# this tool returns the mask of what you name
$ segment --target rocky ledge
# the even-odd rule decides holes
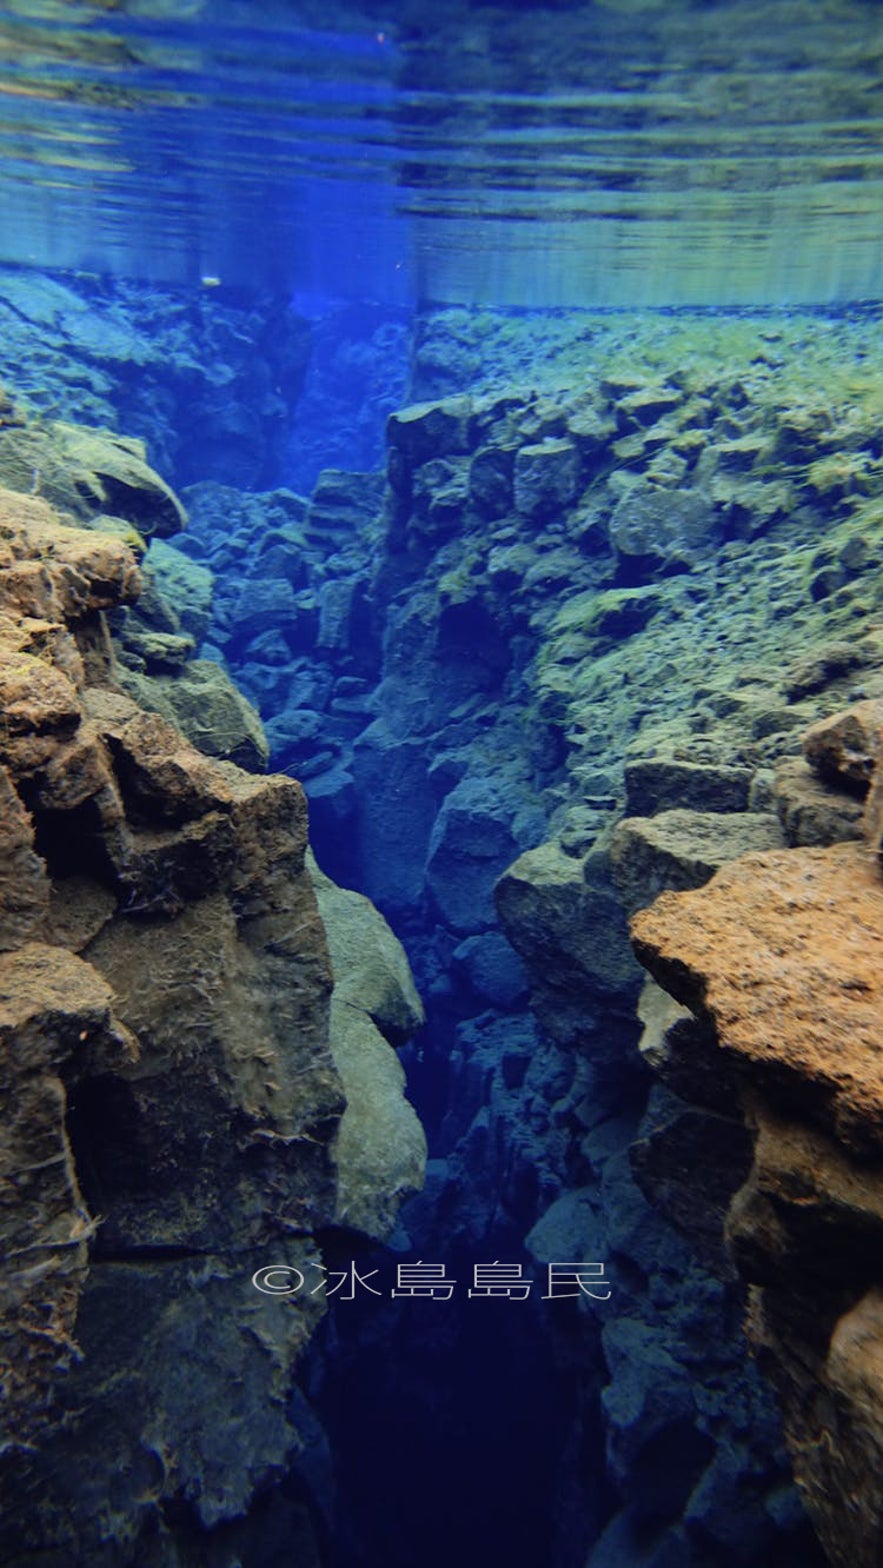
[[[0,1233],[8,1262],[0,1286],[0,1375],[6,1396],[0,1547],[3,1563],[121,1565],[237,1562],[243,1528],[254,1543],[284,1529],[299,1564],[318,1562],[313,1505],[298,1470],[316,1447],[315,1423],[293,1381],[294,1363],[325,1309],[319,1230],[339,1224],[384,1238],[392,1227],[401,1193],[420,1185],[426,1148],[391,1048],[421,1021],[403,952],[371,906],[319,879],[329,941],[306,860],[306,803],[299,783],[285,776],[259,776],[200,753],[160,714],[146,712],[124,691],[104,612],[136,600],[141,585],[135,554],[119,536],[64,525],[45,499],[0,490],[0,1029],[2,1076]],[[270,1263],[299,1271],[304,1291],[276,1300],[255,1290],[251,1276]]]
[[[655,1064],[681,1097],[707,1103],[709,1052],[717,1053],[716,1087],[724,1083],[748,1123],[754,1146],[752,1170],[730,1202],[726,1228],[730,1252],[750,1287],[748,1330],[761,1365],[779,1391],[798,1484],[827,1556],[839,1568],[876,1568],[883,1543],[883,902],[880,855],[883,755],[880,751],[865,811],[866,837],[825,847],[797,847],[750,854],[726,866],[699,890],[665,894],[632,921],[635,952],[657,982],[693,1015],[695,1027],[676,1022]],[[804,751],[821,778],[853,798],[867,789],[883,717],[880,704],[863,704],[809,732]]]

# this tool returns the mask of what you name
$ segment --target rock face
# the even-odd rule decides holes
[[[43,499],[0,493],[0,680],[4,717],[0,741],[0,1000],[4,1101],[0,1145],[6,1186],[0,1216],[6,1253],[0,1334],[6,1405],[0,1553],[5,1563],[179,1564],[181,1541],[198,1527],[220,1565],[238,1561],[238,1536],[255,1500],[311,1441],[311,1421],[293,1389],[292,1367],[325,1308],[316,1230],[338,1222],[386,1235],[403,1191],[422,1181],[423,1135],[401,1097],[401,1070],[383,1037],[348,1040],[339,1071],[329,1044],[329,1009],[354,966],[343,948],[335,991],[325,932],[305,862],[306,808],[300,784],[284,776],[258,777],[200,754],[160,715],[143,711],[118,685],[103,611],[136,597],[140,584],[134,556],[120,539],[62,526]],[[306,1564],[318,1560],[308,1508],[284,1494],[261,1502],[251,1539],[285,1528]],[[401,953],[370,1009],[401,1037],[419,1020],[419,1006]],[[252,1285],[256,1269],[283,1263],[304,1291],[274,1299]],[[382,1106],[365,1093],[377,1065],[386,1074]]]
[[[433,1008],[412,1062],[441,1156],[403,1223],[427,1256],[508,1256],[606,1258],[614,1300],[557,1327],[526,1317],[499,1354],[541,1384],[557,1354],[575,1400],[566,1432],[540,1429],[551,1408],[543,1386],[531,1434],[549,1469],[542,1540],[493,1541],[488,1555],[563,1563],[805,1568],[818,1562],[796,1506],[773,1395],[744,1353],[743,1300],[723,1235],[723,1216],[750,1169],[754,1139],[710,1028],[646,990],[628,942],[625,912],[666,886],[698,887],[743,850],[840,839],[879,807],[820,778],[800,757],[800,731],[812,719],[881,690],[878,398],[829,372],[871,354],[867,323],[648,320],[534,321],[455,311],[418,324],[412,404],[389,420],[387,476],[325,472],[311,499],[286,488],[243,494],[233,470],[214,466],[228,402],[240,428],[232,468],[255,447],[230,380],[217,390],[213,463],[198,472],[206,410],[187,429],[189,477],[225,480],[191,487],[179,574],[154,539],[140,563],[146,585],[137,606],[112,614],[127,696],[173,720],[171,700],[195,674],[193,646],[216,672],[224,659],[264,716],[276,764],[306,781],[320,862],[341,879],[354,879],[400,923]],[[318,884],[336,979],[329,1041],[347,1093],[367,1080],[373,1124],[348,1107],[327,1150],[334,1174],[334,1220],[385,1235],[400,1186],[417,1181],[418,1135],[401,1106],[389,1041],[415,1013],[405,989],[389,1004],[390,965],[365,960],[387,944],[362,907]],[[146,907],[126,917],[188,932],[195,881],[226,863],[230,776],[181,766],[175,821],[156,822],[176,760],[165,733],[102,691],[84,704],[123,787]],[[34,938],[52,889],[29,879],[57,817],[33,841],[28,805],[8,812],[11,947]],[[440,1367],[441,1342],[396,1334],[392,1314],[352,1359],[377,1369],[379,1348],[395,1353],[400,1409],[426,1398],[426,1359]],[[66,930],[90,963],[106,942],[120,989],[130,960],[100,925],[115,888],[82,881],[63,909]],[[293,1429],[307,1443],[305,1411],[272,1421],[260,1443],[232,1416],[233,1395],[218,1406],[258,1485]],[[436,1503],[437,1471],[410,1441],[395,1483],[422,1527]],[[80,735],[65,689],[43,689],[47,730]],[[94,1239],[88,1291],[98,1290],[100,1245],[135,1207],[127,1189]],[[299,1563],[314,1559],[271,1488],[267,1532],[278,1525]],[[857,481],[832,493],[824,487],[835,431]],[[217,1517],[210,1549],[226,1568],[236,1531],[206,1481]],[[89,792],[95,754],[85,747],[67,760],[65,788]],[[449,1331],[450,1356],[432,1388],[452,1397],[467,1362]],[[219,1432],[211,1476],[230,1468],[230,1506],[249,1506]],[[165,1513],[201,1530],[196,1481]],[[108,655],[96,628],[80,649],[92,682]],[[162,1254],[176,1289],[207,1263]],[[516,1535],[509,1466],[500,1459],[503,1517]],[[340,978],[347,953],[361,970],[358,998]],[[120,1246],[100,1268],[147,1267]],[[80,1164],[75,1171],[87,1217],[99,1208]],[[143,1491],[166,1488],[148,1451]],[[510,1460],[527,1468],[522,1432],[513,1427]],[[814,412],[810,382],[819,371],[825,410]],[[205,707],[195,680],[187,729]],[[167,1418],[143,1425],[169,1445]],[[170,1293],[162,1310],[187,1336]],[[297,1306],[268,1303],[300,1324]],[[250,1361],[247,1386],[267,1389]],[[207,1319],[194,1340],[212,1345]]]
[[[875,1568],[883,1538],[883,1426],[880,1419],[883,1336],[879,1259],[883,1225],[880,1160],[883,1149],[883,881],[866,842],[847,842],[824,848],[803,848],[747,855],[722,869],[703,889],[665,894],[633,920],[634,950],[659,983],[698,1019],[704,1032],[704,1056],[716,1055],[740,1102],[753,1138],[752,1170],[730,1204],[726,1233],[732,1254],[751,1290],[748,1328],[761,1364],[780,1392],[797,1481],[831,1564]],[[867,787],[867,731],[858,725],[866,710],[814,726],[806,740],[807,755],[851,789]],[[679,1083],[680,1094],[692,1097],[689,1072]],[[868,822],[877,831],[874,804]]]
[[[390,1044],[407,1040],[424,1022],[423,1006],[415,990],[404,950],[376,909],[360,894],[336,887],[312,862],[311,877],[328,939],[335,984],[331,1002],[330,1043],[334,1063],[342,1078],[347,1104],[332,1149],[337,1172],[336,1222],[383,1241],[392,1230],[401,1198],[422,1188],[426,1162],[426,1138],[415,1112],[403,1096],[404,1072]]]

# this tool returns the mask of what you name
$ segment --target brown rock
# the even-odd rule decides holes
[[[775,771],[773,791],[785,841],[792,847],[821,847],[862,837],[862,801],[822,778],[802,759],[789,759],[779,764]]]
[[[110,989],[90,966],[62,949],[30,943],[0,957],[0,1200],[0,1224],[5,1262],[0,1283],[0,1378],[7,1396],[3,1414],[3,1443],[33,1440],[44,1422],[60,1372],[78,1354],[72,1339],[79,1295],[87,1274],[86,1242],[96,1228],[80,1190],[67,1131],[67,1093],[64,1081],[86,1072],[118,1067],[132,1055],[135,1043],[113,1020]]]
[[[68,742],[80,724],[80,709],[76,691],[67,676],[43,660],[24,653],[7,651],[0,647],[0,708],[3,714],[3,724],[0,730],[0,762],[5,763],[16,778],[31,774],[48,762],[60,744]]]
[[[879,1568],[879,1543],[883,1536],[883,1376],[883,1334],[879,1266],[883,1243],[883,962],[883,888],[864,844],[844,843],[830,847],[745,856],[697,892],[666,894],[632,921],[636,954],[668,992],[693,1011],[709,1031],[705,1047],[730,1064],[755,1137],[751,1173],[729,1208],[726,1233],[733,1259],[752,1287],[748,1330],[763,1369],[778,1389],[796,1478],[821,1542],[834,1568]],[[649,1148],[647,1159],[664,1160],[668,1150]]]
[[[728,1218],[728,1239],[744,1276],[756,1283],[786,1287],[802,1276],[810,1292],[830,1289],[835,1280],[838,1287],[863,1286],[868,1276],[869,1262],[883,1248],[883,1172],[853,1157],[826,1133],[772,1107],[760,1094],[742,1089],[754,1133],[754,1162],[750,1177],[735,1199]]]
[[[787,1441],[799,1490],[832,1568],[879,1568],[883,1497],[883,1292],[876,1284],[859,1297],[832,1305],[811,1290],[801,1298],[797,1290],[752,1292],[748,1330],[762,1367],[779,1389]]]
[[[840,713],[814,724],[804,735],[803,746],[805,757],[822,779],[864,796],[869,786],[883,730],[883,700],[867,699]]]
[[[3,607],[19,615],[43,618],[50,621],[75,621],[91,611],[135,599],[141,585],[135,555],[122,541],[108,536],[62,525],[46,501],[37,496],[19,495],[0,489],[0,562]]]
[[[33,936],[43,922],[49,908],[49,883],[43,863],[33,848],[33,825],[14,788],[8,772],[0,766],[0,951],[14,950]]]
[[[833,1132],[849,1149],[883,1152],[883,890],[874,874],[863,845],[843,844],[824,850],[797,850],[747,856],[722,870],[704,889],[683,894],[664,893],[653,907],[635,917],[632,928],[635,953],[662,986],[686,1006],[710,1019],[722,1049],[769,1090],[797,1099],[816,1124]]]
[[[872,853],[876,858],[883,871],[883,740],[881,740],[875,770],[866,804],[863,822],[863,829]]]

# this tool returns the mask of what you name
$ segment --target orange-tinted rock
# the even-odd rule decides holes
[[[76,691],[69,680],[62,672],[40,659],[24,653],[6,653],[0,647],[0,708],[3,714],[3,725],[0,734],[0,761],[8,765],[16,777],[32,773],[47,762],[59,745],[68,742],[80,723],[80,709]]]
[[[763,1370],[778,1389],[796,1479],[824,1549],[835,1568],[879,1568],[883,1523],[883,1315],[880,1285],[883,1224],[883,882],[865,842],[747,856],[725,868],[701,891],[665,895],[632,921],[635,951],[657,981],[707,1025],[706,1050],[731,1068],[754,1139],[752,1171],[730,1205],[726,1228],[731,1253],[743,1277],[752,1282],[748,1331]]]
[[[134,553],[118,539],[99,533],[62,525],[48,503],[41,498],[0,490],[0,564],[3,608],[16,614],[56,621],[73,621],[93,610],[135,599],[141,586]]]
[[[753,1071],[768,1091],[796,1097],[817,1124],[830,1129],[851,1149],[883,1153],[883,886],[875,874],[864,845],[844,843],[825,850],[793,850],[747,856],[723,869],[705,888],[682,894],[666,893],[633,921],[635,952],[661,985],[685,1005],[711,1018],[722,1050]]]

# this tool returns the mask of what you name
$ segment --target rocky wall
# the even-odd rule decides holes
[[[879,1331],[880,1259],[881,1020],[879,958],[883,932],[883,887],[868,840],[850,835],[848,841],[746,855],[717,873],[701,892],[666,894],[634,921],[635,951],[657,981],[686,1009],[704,1036],[701,1057],[662,1041],[656,1067],[670,1085],[672,1064],[678,1068],[675,1092],[684,1113],[702,1094],[710,1063],[716,1060],[750,1131],[751,1165],[729,1203],[726,1223],[728,1248],[749,1288],[748,1334],[760,1364],[781,1395],[795,1474],[828,1558],[834,1564],[877,1564],[881,1550]],[[811,729],[805,739],[806,756],[833,799],[829,816],[833,838],[837,833],[836,792],[853,802],[867,791],[883,728],[883,702],[867,702]],[[876,785],[866,820],[872,838],[876,822]]]
[[[881,690],[880,468],[876,382],[864,365],[879,330],[871,316],[816,325],[811,319],[595,321],[579,333],[548,325],[548,361],[536,371],[537,330],[464,312],[422,323],[415,356],[416,385],[456,388],[481,374],[482,390],[405,408],[390,421],[387,491],[374,477],[327,472],[312,498],[199,484],[188,492],[189,534],[149,545],[145,570],[161,585],[182,561],[176,627],[128,613],[119,633],[124,680],[179,683],[190,654],[147,634],[186,638],[234,671],[267,720],[275,762],[304,778],[324,868],[368,891],[396,922],[417,970],[431,1019],[419,1051],[405,1051],[436,1152],[428,1191],[404,1215],[413,1240],[469,1253],[498,1239],[538,1265],[566,1252],[605,1257],[616,1284],[615,1311],[579,1313],[553,1351],[577,1399],[558,1443],[557,1539],[542,1550],[570,1568],[811,1564],[819,1559],[794,1499],[774,1401],[744,1357],[743,1302],[723,1236],[724,1212],[752,1163],[752,1139],[702,1035],[648,990],[628,948],[626,916],[667,888],[697,888],[740,854],[857,835],[863,806],[814,774],[799,741],[809,721]],[[537,1319],[512,1356],[549,1342]],[[678,1093],[702,1078],[698,1106]],[[663,1086],[650,1073],[673,1054]]]
[[[402,951],[366,900],[340,913],[328,880],[321,882],[322,919],[306,859],[306,804],[301,786],[288,776],[259,776],[201,754],[166,720],[127,696],[105,617],[135,603],[143,587],[124,519],[92,516],[89,530],[64,522],[40,494],[0,494],[0,789],[0,1013],[4,1074],[2,1370],[5,1394],[0,1551],[5,1563],[194,1565],[323,1560],[330,1470],[322,1432],[295,1384],[294,1369],[326,1306],[318,1232],[342,1226],[384,1238],[403,1194],[422,1184],[425,1144],[385,1033],[400,1042],[422,1016]],[[251,1283],[256,1269],[283,1263],[311,1288],[276,1300]]]

